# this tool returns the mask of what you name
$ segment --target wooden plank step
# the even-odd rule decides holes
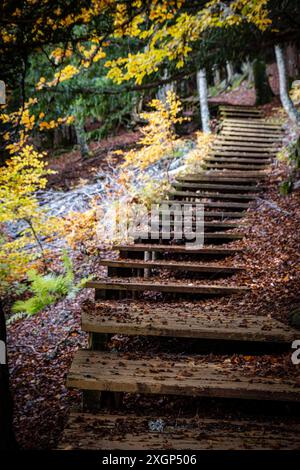
[[[150,281],[139,279],[139,281],[135,281],[130,278],[125,280],[124,278],[118,279],[105,278],[101,280],[89,281],[84,286],[88,288],[93,288],[97,291],[116,291],[139,292],[151,291],[158,292],[184,294],[203,295],[227,295],[244,293],[249,291],[249,287],[217,285],[204,284],[181,282],[168,282],[164,283],[160,281],[155,281],[153,277]]]
[[[221,105],[219,106],[219,110],[242,111],[250,111],[263,115],[263,111],[253,106],[237,105],[231,105],[227,104],[229,105]]]
[[[205,231],[216,231],[230,230],[238,228],[243,228],[245,225],[240,222],[224,221],[223,220],[217,221],[206,220],[205,216],[203,222]],[[179,219],[179,221],[175,219],[176,214],[174,212],[174,216],[170,213],[170,218],[165,221],[160,220],[158,223],[159,228],[160,228],[165,224],[167,220],[169,220],[170,227],[171,229],[174,227],[175,223],[181,223],[181,217]],[[196,221],[193,213],[191,222],[193,229],[196,225]],[[180,217],[181,215],[182,215],[180,211]]]
[[[234,255],[238,253],[242,253],[244,250],[237,248],[227,248],[213,247],[214,248],[203,247],[202,249],[189,247],[188,250],[185,246],[179,245],[169,245],[153,244],[150,248],[148,244],[143,244],[137,243],[135,244],[124,244],[114,245],[112,248],[113,250],[120,251],[120,254],[126,254],[126,252],[149,252],[177,254],[182,254],[218,256],[229,256]]]
[[[244,158],[253,159],[257,160],[272,159],[273,155],[272,152],[268,152],[264,153],[264,152],[259,153],[251,152],[240,150],[233,149],[231,150],[226,150],[226,149],[222,147],[218,148],[220,149],[215,148],[210,150],[208,154],[208,156],[217,156],[225,158],[229,157],[234,158]]]
[[[174,271],[185,271],[201,273],[227,274],[231,274],[237,272],[243,271],[245,269],[241,266],[230,266],[214,264],[210,263],[210,264],[199,263],[189,262],[161,261],[154,261],[132,260],[134,259],[126,260],[120,260],[102,259],[99,261],[100,265],[114,268],[127,269],[164,269]]]
[[[196,206],[200,204],[203,205],[208,208],[215,208],[232,209],[230,208],[239,209],[247,209],[249,208],[249,204],[245,203],[229,202],[202,202],[204,203],[198,202],[180,201],[174,200],[164,200],[160,203],[171,206],[172,204],[181,205],[187,205],[192,204]]]
[[[261,151],[262,149],[268,151],[269,151],[270,148],[276,150],[276,144],[278,148],[278,144],[272,143],[251,142],[247,140],[241,140],[227,139],[222,136],[214,140],[213,147],[215,146],[219,147],[220,145],[223,146],[227,147],[228,146],[233,147],[244,148],[253,148],[253,152],[255,150]]]
[[[247,315],[239,316],[233,312],[203,311],[196,303],[188,306],[177,306],[172,303],[165,303],[161,306],[151,305],[140,302],[133,305],[122,302],[114,301],[93,302],[89,300],[82,304],[82,329],[87,332],[109,334],[118,334],[148,336],[163,336],[217,340],[270,343],[279,344],[291,344],[298,336],[297,330],[291,328],[276,320],[265,316]]]
[[[151,237],[150,234],[150,228],[149,231],[149,236],[145,235],[143,231],[137,231],[133,233],[133,237],[135,241],[146,243],[153,243],[158,240],[165,243],[175,239],[178,240],[178,232],[172,230],[168,231],[164,230],[156,231],[151,230]],[[198,238],[203,237],[204,244],[209,242],[219,240],[219,241],[228,242],[242,239],[245,235],[243,233],[213,232],[206,232],[202,233],[197,233]],[[184,244],[188,240],[193,240],[195,237],[195,230],[187,231],[183,232],[183,234],[181,229],[179,232],[180,239]]]
[[[215,184],[204,183],[198,182],[192,183],[181,181],[183,182],[177,181],[178,182],[172,183],[173,187],[179,190],[185,188],[183,189],[212,190],[217,190],[220,192],[232,192],[236,191],[240,192],[259,192],[260,188],[256,186],[252,185],[247,186],[245,185],[223,184],[220,181],[220,184],[215,183]]]
[[[273,138],[281,140],[282,139],[284,135],[284,131],[280,131],[263,129],[258,128],[256,129],[241,128],[236,126],[233,126],[228,124],[224,124],[222,125],[221,136],[225,133],[231,135],[241,136],[245,137],[250,136],[255,136],[264,138],[269,139]]]
[[[228,118],[233,118],[252,119],[262,119],[263,121],[263,115],[254,111],[249,111],[229,110],[224,111],[226,110],[220,112],[220,115],[221,119]]]
[[[225,163],[220,164],[214,163],[209,163],[209,162],[204,164],[206,169],[226,169],[243,170],[247,171],[248,170],[258,170],[262,169],[262,166],[256,165],[244,164],[246,165],[240,164],[223,164]]]
[[[264,135],[258,135],[255,133],[244,134],[241,132],[239,133],[231,130],[231,131],[224,129],[218,136],[224,138],[222,139],[226,140],[245,142],[247,141],[255,144],[256,143],[260,143],[267,144],[273,141],[277,143],[281,141],[282,140],[281,136],[280,136],[276,134],[263,136]]]
[[[228,125],[234,128],[238,128],[253,129],[261,130],[282,131],[282,126],[278,125],[267,124],[261,121],[259,121],[252,119],[243,120],[235,119],[227,119],[223,121],[223,125]]]
[[[282,418],[275,421],[248,420],[244,421],[215,420],[201,417],[189,419],[175,417],[175,418],[156,416],[140,417],[132,415],[114,415],[77,412],[72,412],[69,419],[58,448],[60,450],[105,450],[109,451],[114,450],[130,451],[143,450],[220,450],[298,450],[300,446],[300,428],[298,424],[283,423]],[[160,419],[163,424],[163,432],[151,431],[151,424],[158,422]]]
[[[213,193],[202,192],[180,191],[170,191],[168,194],[169,197],[176,197],[201,198],[219,199],[234,200],[255,200],[256,196],[252,194],[233,194],[225,193],[227,194],[211,192]]]
[[[259,376],[245,370],[238,370],[234,365],[225,363],[222,359],[218,362],[213,362],[205,358],[187,357],[173,360],[156,357],[141,357],[137,359],[128,359],[128,355],[95,351],[78,351],[75,355],[67,380],[67,386],[83,390],[89,390],[169,395],[179,395],[197,397],[212,397],[297,402],[300,402],[300,391],[295,380],[290,380],[285,377],[276,378]]]
[[[204,161],[220,162],[229,163],[234,163],[257,164],[261,165],[265,164],[266,165],[271,163],[272,162],[271,158],[265,159],[267,158],[257,158],[253,159],[250,157],[245,158],[233,157],[235,156],[227,157],[218,156],[214,155],[216,156],[209,156],[204,159]]]
[[[247,175],[240,178],[233,176],[212,173],[210,174],[193,174],[181,176],[176,176],[176,181],[185,183],[189,182],[194,183],[209,183],[213,182],[213,184],[232,184],[240,186],[246,185],[253,185],[253,187],[256,187],[257,181],[255,177],[250,177]]]
[[[210,151],[213,153],[217,151],[223,151],[242,152],[247,153],[250,155],[252,153],[259,154],[260,156],[264,155],[266,156],[270,156],[270,154],[274,154],[277,152],[271,147],[260,148],[256,147],[257,148],[247,146],[235,145],[225,145],[216,143],[212,146]]]

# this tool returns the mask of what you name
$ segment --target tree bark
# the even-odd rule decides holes
[[[90,156],[90,153],[86,138],[85,131],[82,125],[78,124],[76,124],[75,127],[76,137],[77,143],[79,146],[82,158],[86,158]]]
[[[13,406],[11,396],[9,390],[9,373],[7,361],[6,344],[6,331],[5,318],[1,303],[0,301],[0,450],[11,450],[16,448],[16,443],[13,431]]]
[[[220,85],[221,81],[221,75],[219,67],[215,66],[213,70],[213,74],[214,86],[217,87]]]
[[[269,103],[272,99],[274,95],[271,88],[269,84],[268,77],[266,71],[266,65],[264,61],[260,59],[255,59],[253,63],[253,70],[254,82],[256,94],[256,105],[263,105]]]
[[[228,83],[231,84],[232,84],[233,79],[234,75],[234,70],[233,66],[231,62],[227,61],[226,64],[227,80]]]
[[[208,102],[208,92],[207,85],[206,70],[207,69],[203,68],[198,71],[197,76],[198,93],[199,93],[200,108],[202,127],[203,133],[211,133],[210,124],[210,118]]]
[[[290,119],[295,123],[300,124],[300,114],[293,103],[289,95],[288,89],[288,85],[286,67],[284,53],[282,46],[276,44],[275,49],[275,53],[276,57],[279,76],[280,96],[282,104]]]
[[[175,92],[176,86],[175,82],[168,82],[170,83],[166,83],[159,87],[157,93],[157,97],[161,102],[165,104],[166,102],[168,91],[170,91]],[[167,81],[169,77],[168,71],[165,68],[164,73],[162,79],[163,80]]]

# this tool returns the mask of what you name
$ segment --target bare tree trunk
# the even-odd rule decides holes
[[[288,76],[293,78],[298,77],[299,73],[299,68],[298,51],[297,47],[294,43],[290,43],[286,48],[286,60],[287,74]]]
[[[86,158],[90,156],[90,153],[86,138],[85,131],[82,125],[78,124],[76,124],[75,127],[76,137],[77,143],[79,146],[82,158]]]
[[[263,105],[269,103],[272,99],[274,95],[270,86],[266,70],[266,65],[264,61],[258,58],[253,61],[253,71],[254,81],[256,96],[256,105]]]
[[[286,68],[284,53],[283,48],[279,45],[275,45],[275,53],[276,57],[279,76],[280,94],[281,101],[283,106],[289,117],[294,123],[300,124],[300,113],[298,112],[289,95]]]
[[[221,81],[221,75],[220,70],[218,66],[215,66],[213,70],[213,74],[214,86],[217,87],[220,85]]]
[[[199,93],[200,108],[202,127],[203,133],[211,133],[210,124],[210,118],[208,102],[208,92],[207,85],[206,70],[207,69],[203,68],[198,71],[197,76],[198,93]]]
[[[157,95],[157,99],[158,99],[163,103],[165,104],[166,102],[168,90],[169,91],[175,92],[176,90],[176,86],[175,82],[169,82],[171,83],[164,84],[158,88]],[[168,72],[166,68],[164,71],[163,78],[162,76],[163,80],[167,80],[168,76]]]
[[[1,303],[0,301],[0,450],[11,450],[16,448],[16,444],[13,431],[13,408],[12,401],[9,390],[9,375],[6,350],[6,331],[5,318]]]
[[[226,64],[227,78],[227,82],[230,84],[232,84],[234,74],[234,70],[233,66],[231,62],[227,61]]]

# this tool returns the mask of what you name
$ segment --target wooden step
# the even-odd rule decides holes
[[[240,139],[235,139],[230,137],[226,138],[225,136],[221,135],[213,141],[213,146],[220,146],[243,147],[257,149],[260,151],[261,149],[265,149],[267,152],[272,147],[275,151],[278,146],[278,145],[272,142],[273,143],[257,142],[252,142],[247,139],[244,140],[239,138]]]
[[[252,159],[251,157],[243,158],[233,157],[235,156],[227,157],[218,156],[214,155],[216,156],[209,156],[204,159],[205,163],[207,161],[211,162],[238,163],[236,164],[242,163],[247,164],[266,165],[270,164],[272,161],[269,157],[268,159],[264,158],[256,158]]]
[[[237,228],[241,228],[244,226],[242,223],[222,221],[210,221],[204,220],[204,227],[205,231],[213,231],[217,230],[221,231],[226,230],[231,230]],[[174,219],[171,218],[170,223],[170,227],[173,228],[174,224],[175,224]],[[194,218],[192,218],[192,226],[194,227],[196,224]],[[160,222],[158,227],[162,227],[163,224]]]
[[[148,244],[119,244],[112,247],[113,250],[120,251],[120,256],[123,258],[127,258],[127,255],[131,253],[142,252],[146,252],[170,254],[182,254],[197,255],[220,256],[231,256],[244,251],[242,249],[234,248],[213,247],[213,248],[204,247],[200,249],[198,248],[193,249],[192,247],[187,248],[181,245],[166,245],[156,244],[152,244],[150,248]]]
[[[114,450],[130,451],[143,450],[227,450],[299,450],[300,444],[300,428],[299,424],[284,423],[282,418],[267,422],[260,419],[244,420],[216,420],[200,417],[190,419],[155,416],[150,417],[130,415],[114,415],[77,412],[73,412],[70,416],[58,448],[60,450],[105,450],[109,451]],[[163,431],[151,430],[151,426],[161,422]]]
[[[192,304],[180,306],[165,302],[162,307],[138,302],[133,305],[115,301],[93,302],[89,300],[82,304],[82,329],[87,332],[103,334],[117,334],[147,336],[163,336],[179,338],[191,338],[247,342],[255,342],[281,344],[290,344],[299,337],[297,331],[272,318],[266,316],[246,315],[240,316],[234,313],[202,310],[197,304]]]
[[[246,111],[229,110],[225,111],[221,111],[220,115],[221,119],[235,118],[238,119],[242,118],[243,119],[262,119],[263,116],[259,113],[258,113],[251,111]]]
[[[158,241],[158,240],[162,243],[168,243],[173,240],[178,240],[178,242],[184,243],[188,240],[192,241],[196,236],[196,230],[184,230],[180,227],[177,231],[169,230],[171,231],[165,230],[156,231],[152,230],[150,233],[150,227],[148,233],[145,233],[145,230],[137,231],[133,233],[133,237],[136,242],[143,243],[154,243]],[[197,237],[199,241],[201,237],[204,243],[210,243],[218,241],[224,243],[237,240],[241,240],[244,236],[243,233],[213,232],[197,232]]]
[[[232,200],[255,200],[256,198],[257,197],[252,194],[251,195],[245,194],[240,194],[218,193],[212,192],[210,193],[204,192],[178,191],[169,191],[168,196],[174,198],[178,197],[197,198],[221,199]]]
[[[278,125],[267,124],[263,122],[252,119],[247,120],[231,119],[227,119],[223,121],[223,125],[227,125],[233,127],[233,128],[248,129],[266,130],[277,131],[282,131],[282,126]]]
[[[246,181],[245,180],[245,178],[255,178],[257,184],[259,179],[263,180],[269,174],[267,173],[269,172],[260,170],[261,171],[252,171],[246,170],[248,171],[240,170],[229,170],[223,169],[225,170],[208,170],[203,172],[204,176],[209,176],[220,178],[224,178],[223,180],[228,177],[232,178],[236,178],[236,182],[238,179]]]
[[[197,182],[193,183],[186,182],[180,181],[176,181],[178,182],[172,183],[173,187],[179,190],[185,188],[183,189],[210,190],[217,190],[221,192],[232,192],[236,191],[240,192],[259,192],[260,188],[256,186],[252,185],[247,186],[242,184],[243,185],[227,184],[222,184],[222,182],[213,184]]]
[[[210,174],[193,174],[181,176],[177,176],[176,179],[179,182],[188,183],[186,182],[197,183],[208,183],[213,182],[213,184],[233,184],[237,186],[242,186],[246,184],[249,185],[253,185],[253,187],[256,187],[257,181],[255,177],[243,176],[239,178],[234,176],[216,174],[212,173]]]
[[[285,377],[264,377],[239,369],[234,365],[226,363],[221,358],[219,362],[212,362],[208,359],[198,359],[194,356],[171,360],[158,357],[141,357],[137,359],[128,359],[128,355],[122,354],[83,350],[76,353],[67,379],[67,387],[85,390],[122,392],[167,395],[179,395],[197,397],[212,397],[297,402],[300,402],[300,390],[295,380],[290,380]]]
[[[259,148],[249,147],[237,145],[225,145],[217,144],[217,143],[212,146],[211,151],[213,154],[217,151],[236,152],[243,152],[249,154],[249,155],[253,153],[263,156],[270,157],[270,155],[272,155],[276,153],[271,147],[267,148]]]
[[[240,133],[233,131],[229,131],[224,129],[218,136],[221,138],[221,137],[225,140],[241,142],[247,142],[255,144],[257,143],[261,143],[265,144],[272,143],[274,140],[277,144],[282,140],[281,136],[274,134],[270,136],[268,135],[264,136],[255,134],[254,132],[251,136],[251,133],[246,134]]]
[[[223,295],[240,294],[249,291],[248,287],[221,285],[223,284],[216,285],[204,284],[181,282],[168,282],[164,283],[160,281],[156,281],[152,277],[151,282],[146,280],[141,279],[137,281],[130,279],[116,279],[106,278],[101,280],[89,281],[86,283],[85,287],[95,289],[99,295],[101,291],[115,291],[138,292],[142,292],[149,291],[165,293],[189,294],[196,295]]]
[[[214,264],[209,264],[190,262],[183,262],[167,261],[165,260],[159,261],[127,260],[118,260],[102,259],[98,262],[103,266],[106,266],[111,268],[129,269],[139,270],[150,269],[157,269],[159,270],[164,269],[172,271],[186,271],[198,273],[230,274],[237,272],[243,271],[245,269],[240,266],[230,266]],[[119,269],[117,271],[118,274],[120,272]]]
[[[204,205],[204,207],[211,208],[216,208],[231,209],[233,208],[239,210],[245,210],[249,208],[249,204],[245,203],[229,202],[205,202],[203,203],[197,202],[181,201],[173,200],[164,200],[160,203],[171,206],[175,204],[178,205],[183,205],[181,206],[192,204],[196,206],[199,205]]]
[[[224,164],[211,163],[207,162],[209,163],[205,163],[205,168],[210,169],[225,169],[244,170],[244,171],[251,170],[260,170],[261,168],[262,167],[258,165],[254,165],[246,164],[245,165],[239,164],[229,164],[222,163]]]
[[[251,129],[243,128],[232,126],[228,124],[223,124],[222,126],[221,135],[227,134],[245,137],[250,136],[260,137],[268,139],[272,139],[273,138],[281,140],[284,135],[284,131],[280,131],[263,129],[256,128],[258,129]]]
[[[258,162],[261,160],[269,159],[273,157],[273,154],[269,152],[265,153],[260,153],[232,150],[225,150],[223,147],[218,150],[217,148],[211,149],[209,153],[208,152],[208,156],[217,157],[215,156],[226,158],[234,158],[253,159],[258,160]]]

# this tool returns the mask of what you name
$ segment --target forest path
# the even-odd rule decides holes
[[[243,236],[243,218],[262,186],[270,164],[276,153],[282,134],[280,126],[267,122],[259,110],[251,107],[225,106],[221,108],[222,129],[201,174],[194,174],[178,178],[164,205],[164,212],[171,206],[174,212],[169,213],[170,234],[166,233],[163,223],[159,223],[155,239],[136,232],[134,245],[118,245],[119,260],[99,260],[108,270],[108,277],[88,283],[87,287],[95,288],[96,300],[82,307],[82,328],[90,334],[90,348],[76,353],[67,381],[68,386],[83,391],[83,410],[72,413],[59,447],[65,449],[298,449],[300,442],[300,426],[296,422],[292,427],[274,412],[280,402],[299,405],[300,393],[296,378],[270,371],[259,371],[254,376],[251,370],[239,367],[238,355],[240,351],[249,349],[269,360],[284,348],[289,348],[298,333],[277,320],[259,315],[246,315],[210,310],[203,303],[204,297],[234,295],[242,300],[250,285],[237,283],[245,267],[234,262],[234,254],[241,251],[240,240]],[[122,413],[122,401],[126,393],[157,396],[170,395],[207,399],[234,400],[236,412],[230,418],[212,419],[205,414],[207,402],[203,401],[200,416],[198,407],[192,417],[168,416],[162,420],[158,415],[140,417],[138,410],[135,416]],[[116,334],[145,337],[158,337],[162,342],[171,338],[178,338],[177,352],[168,351],[156,354],[115,351],[108,349],[108,341]],[[179,240],[176,235],[182,211],[188,207],[191,233],[196,228],[198,213],[204,205],[203,247],[187,246],[187,234]],[[240,420],[238,409],[253,401],[258,413]],[[265,402],[275,404],[269,417],[265,419],[259,412]],[[194,345],[192,355],[180,350],[180,340]],[[216,357],[210,354],[212,347],[220,352]],[[185,298],[192,299],[188,307]]]

